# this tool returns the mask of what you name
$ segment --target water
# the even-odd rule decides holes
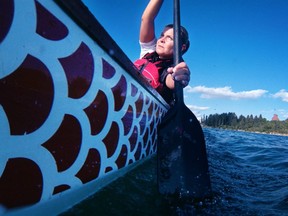
[[[235,215],[255,215],[268,216],[288,215],[288,137],[262,134],[205,128],[204,131],[206,142],[213,194],[212,198],[206,199],[191,203],[184,203],[178,200],[168,200],[157,193],[156,158],[154,157],[142,164],[124,177],[119,179],[90,198],[77,205],[67,212],[62,216],[83,215],[113,215],[117,216],[128,215],[152,215],[156,216],[183,215],[213,215],[218,216]]]

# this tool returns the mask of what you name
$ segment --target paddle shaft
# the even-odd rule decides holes
[[[188,107],[184,105],[183,96],[183,87],[179,81],[175,81],[175,89],[176,101],[175,105],[170,108],[162,120],[160,125],[158,127],[158,143],[157,156],[158,188],[160,193],[169,196],[173,196],[191,199],[198,198],[203,198],[211,194],[211,187],[204,135],[200,124],[196,117]],[[174,0],[174,48],[173,52],[174,62],[175,65],[179,64],[182,60],[181,53],[182,44],[180,38],[180,32],[181,28],[180,23],[180,7],[179,0]]]
[[[180,0],[174,0],[173,16],[174,30],[174,45],[173,50],[174,66],[180,63],[182,59],[181,56],[181,44],[180,31],[181,27],[180,16]],[[179,81],[175,81],[175,92],[176,100],[179,102],[183,102],[183,89],[181,84]]]

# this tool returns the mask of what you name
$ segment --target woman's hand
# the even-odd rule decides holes
[[[189,84],[190,78],[190,71],[186,63],[184,62],[182,62],[178,64],[174,67],[171,67],[167,69],[167,73],[168,72],[172,74],[169,76],[167,76],[166,83],[167,87],[171,88],[172,90],[174,87],[174,80],[179,81],[180,81],[183,86],[184,87],[185,87]]]

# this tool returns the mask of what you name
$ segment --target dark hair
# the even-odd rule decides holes
[[[180,35],[181,45],[185,45],[186,47],[186,49],[182,51],[182,55],[187,51],[190,45],[189,36],[187,31],[182,25],[180,28]],[[167,29],[173,28],[173,24],[169,24],[164,27],[164,32],[166,28]]]

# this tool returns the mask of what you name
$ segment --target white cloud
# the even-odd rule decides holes
[[[235,100],[244,99],[256,99],[262,97],[265,93],[269,92],[267,91],[262,89],[258,89],[254,90],[237,92],[233,92],[232,88],[228,86],[215,88],[210,88],[205,86],[201,86],[191,87],[189,86],[184,89],[189,93],[200,93],[202,98],[210,99],[211,98],[226,98]]]
[[[190,110],[201,111],[207,110],[210,108],[208,107],[203,107],[192,105],[187,105],[187,106]]]
[[[275,98],[280,98],[283,100],[281,101],[288,102],[288,91],[287,91],[284,89],[281,90],[272,96]]]

